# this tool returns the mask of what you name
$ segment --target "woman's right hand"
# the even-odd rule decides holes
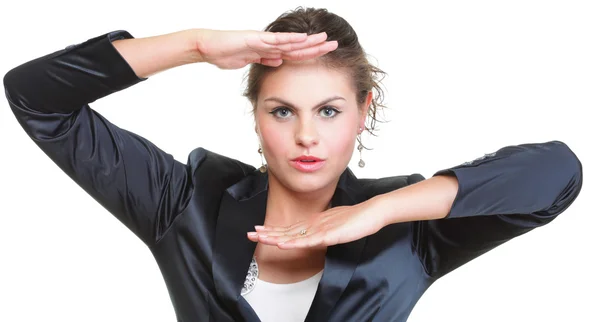
[[[274,67],[280,66],[284,60],[303,60],[316,58],[336,49],[338,41],[326,41],[327,36],[325,32],[309,35],[302,33],[282,33],[247,30],[243,31],[228,31],[205,29],[198,29],[197,48],[203,62],[208,62],[222,69],[236,69],[241,68],[251,63],[257,63]]]

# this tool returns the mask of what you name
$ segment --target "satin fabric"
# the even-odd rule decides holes
[[[268,188],[268,174],[257,171],[255,167],[201,148],[192,151],[186,164],[179,162],[144,138],[115,126],[88,105],[96,100],[146,80],[138,77],[112,44],[115,39],[134,38],[127,31],[117,30],[62,49],[12,69],[4,77],[6,97],[18,121],[30,137],[59,167],[142,240],[154,255],[164,278],[178,321],[258,321],[257,316],[240,293],[256,244],[247,239],[246,233],[264,222]],[[353,242],[328,247],[324,271],[306,321],[406,321],[416,302],[433,282],[472,259],[513,238],[552,221],[575,200],[582,187],[582,164],[567,145],[559,141],[510,146],[457,166],[438,171],[434,175],[452,175],[458,179],[459,190],[449,213],[445,219],[400,223],[387,226],[375,234]],[[359,179],[348,168],[340,177],[331,206],[354,205],[375,196],[424,180],[420,173],[377,179]]]

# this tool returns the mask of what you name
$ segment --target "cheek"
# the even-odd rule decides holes
[[[321,134],[321,140],[327,147],[329,156],[339,158],[341,162],[346,162],[351,158],[354,147],[355,146],[356,132],[352,123],[350,122],[340,122],[334,126],[324,127]]]
[[[271,163],[277,159],[279,159],[285,156],[286,147],[289,146],[289,136],[286,132],[285,127],[277,126],[277,124],[267,124],[270,122],[262,122],[259,126],[265,158],[271,159]]]

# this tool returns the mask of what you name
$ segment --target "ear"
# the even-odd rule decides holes
[[[369,91],[365,100],[365,101],[360,108],[361,113],[358,127],[363,129],[364,130],[365,129],[365,125],[366,119],[368,115],[370,104],[371,106],[373,96],[373,92]],[[359,133],[363,131],[360,131],[359,129]]]

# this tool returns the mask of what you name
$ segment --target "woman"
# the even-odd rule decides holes
[[[299,9],[282,15],[262,32],[192,29],[154,37],[135,39],[127,31],[114,31],[25,63],[8,72],[4,79],[7,99],[19,122],[40,148],[84,189],[149,246],[163,274],[179,321],[405,321],[420,296],[440,277],[502,243],[553,220],[575,200],[582,186],[582,167],[576,155],[561,141],[505,147],[472,161],[437,172],[428,180],[418,174],[370,180],[356,178],[347,167],[356,143],[364,130],[371,131],[381,98],[376,76],[382,72],[369,64],[350,24],[327,10]],[[182,164],[144,138],[117,127],[89,107],[88,103],[129,87],[167,69],[195,62],[206,62],[227,70],[251,64],[246,95],[252,103],[260,152],[265,161],[259,169],[201,148],[191,151],[187,164]]]

